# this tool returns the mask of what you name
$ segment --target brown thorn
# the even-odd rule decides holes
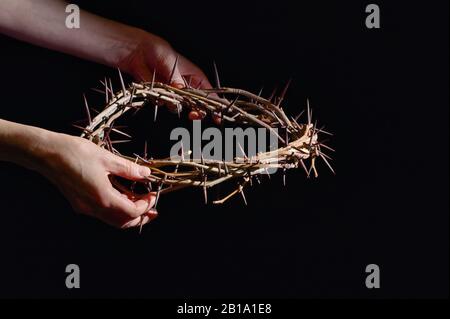
[[[88,119],[89,125],[92,123],[92,120],[90,112],[89,107],[85,94],[83,94],[83,95],[85,106],[86,111]]]
[[[216,88],[219,89],[221,88],[221,86],[218,70],[217,66],[214,60],[213,62],[214,72]]]
[[[118,67],[118,71],[121,85],[123,94],[124,98],[125,97],[127,92],[126,89],[122,75],[122,74],[119,68]]]
[[[178,62],[178,57],[179,59],[178,54],[175,59],[175,61],[170,75],[168,83],[170,85],[172,82],[176,69]]]
[[[329,168],[332,172],[335,176],[336,174],[334,170],[331,165],[323,154],[324,153],[321,153],[319,154]]]

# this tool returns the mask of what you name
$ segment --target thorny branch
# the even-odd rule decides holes
[[[308,102],[306,124],[297,121],[301,114],[295,118],[289,118],[281,108],[289,82],[277,98],[274,91],[269,99],[261,98],[261,93],[257,95],[241,89],[222,87],[216,71],[217,88],[211,89],[200,89],[192,87],[186,81],[186,88],[180,89],[159,82],[131,83],[127,88],[119,71],[121,90],[115,93],[110,80],[101,81],[104,87],[106,106],[98,115],[92,118],[87,101],[84,101],[89,123],[83,130],[82,136],[118,155],[142,165],[150,167],[152,174],[140,182],[157,191],[157,199],[162,194],[188,187],[202,187],[206,203],[208,188],[233,179],[240,179],[237,189],[221,199],[212,202],[219,205],[237,194],[241,194],[245,202],[244,188],[261,174],[267,174],[269,168],[279,168],[285,173],[287,169],[303,168],[309,178],[312,171],[317,178],[316,159],[321,158],[334,174],[334,171],[329,161],[331,157],[323,152],[322,148],[333,151],[333,149],[319,141],[319,133],[331,135],[322,128],[318,129],[312,122],[312,112]],[[230,162],[207,159],[190,159],[191,150],[183,150],[179,159],[148,159],[146,146],[143,157],[135,154],[133,157],[120,154],[112,145],[128,141],[132,137],[113,124],[121,116],[132,109],[135,113],[147,106],[154,107],[154,119],[156,120],[159,107],[166,106],[180,113],[183,108],[220,117],[222,121],[244,125],[253,125],[266,128],[278,138],[282,147],[276,150],[258,154],[252,157],[236,158]],[[116,187],[127,194],[133,194],[133,189],[129,189],[112,179]],[[112,131],[129,139],[112,141],[110,135]],[[282,137],[275,129],[280,129],[286,134]],[[309,161],[309,168],[305,162]]]

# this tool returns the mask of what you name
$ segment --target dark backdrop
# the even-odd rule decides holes
[[[204,206],[202,192],[189,190],[161,198],[159,205],[160,216],[139,236],[136,231],[118,231],[89,218],[74,214],[67,202],[51,184],[38,175],[10,164],[0,163],[0,217],[0,297],[366,297],[440,297],[448,295],[448,2],[377,1],[381,8],[381,30],[365,29],[365,1],[184,2],[128,1],[79,1],[85,8],[105,16],[138,26],[165,37],[178,50],[198,64],[211,76],[212,60],[216,60],[225,85],[257,90],[261,84],[272,87],[292,77],[293,83],[287,97],[287,108],[293,115],[304,107],[306,98],[310,97],[316,117],[335,134],[330,144],[338,150],[335,156],[336,177],[321,165],[319,180],[307,180],[302,172],[289,172],[286,187],[281,186],[281,175],[247,192],[248,207],[237,197],[222,207]],[[84,116],[81,94],[97,84],[104,75],[115,76],[115,72],[104,67],[1,37],[1,118],[77,135],[70,124]],[[174,116],[162,111],[159,121],[155,125],[148,114],[147,134],[153,154],[166,152],[171,127],[189,124],[187,120],[178,122]],[[81,290],[70,291],[65,288],[65,266],[70,263],[81,265]],[[365,289],[365,266],[372,262],[381,267],[381,290]],[[143,112],[139,120],[147,120]]]

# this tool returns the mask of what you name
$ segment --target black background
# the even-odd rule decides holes
[[[6,163],[0,163],[0,250],[0,297],[406,297],[446,297],[448,291],[448,2],[377,1],[381,9],[381,30],[369,30],[364,26],[366,2],[335,1],[215,2],[128,1],[78,1],[82,6],[101,15],[143,28],[164,37],[179,51],[212,75],[212,60],[216,60],[224,84],[256,91],[263,83],[268,89],[294,78],[285,105],[290,113],[297,114],[310,98],[316,117],[336,134],[330,143],[336,150],[335,159],[336,177],[321,165],[318,180],[308,180],[301,171],[287,174],[287,187],[282,187],[280,175],[247,192],[247,208],[238,197],[221,207],[204,205],[201,191],[189,190],[161,198],[158,208],[161,215],[138,236],[137,231],[119,231],[92,219],[74,214],[67,202],[51,184],[37,174]],[[1,38],[1,118],[73,134],[79,133],[69,125],[84,116],[81,94],[97,84],[103,76],[116,76],[115,70],[5,38]],[[167,152],[171,127],[190,124],[162,111],[159,121],[155,125],[148,114],[148,135],[151,151],[157,154]],[[75,263],[81,266],[81,290],[68,290],[65,286],[65,265]],[[381,267],[381,290],[368,290],[365,286],[365,266],[372,262]],[[146,120],[144,112],[138,119]]]

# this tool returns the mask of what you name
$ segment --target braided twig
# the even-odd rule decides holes
[[[284,174],[287,169],[303,168],[308,176],[313,173],[317,178],[316,159],[320,157],[334,173],[333,169],[327,159],[332,159],[322,151],[322,147],[334,152],[334,150],[319,141],[319,134],[330,134],[312,123],[312,111],[307,103],[307,123],[297,123],[298,118],[289,118],[280,106],[287,90],[287,85],[279,97],[272,96],[268,99],[241,89],[220,87],[206,90],[194,88],[188,85],[183,90],[160,82],[133,83],[126,87],[120,74],[122,89],[115,93],[109,80],[102,82],[106,99],[106,107],[95,117],[91,119],[89,107],[86,101],[89,124],[83,128],[82,136],[118,155],[142,165],[150,167],[152,172],[148,178],[142,181],[148,188],[157,190],[157,198],[162,194],[191,186],[203,188],[205,199],[207,203],[207,190],[216,185],[234,179],[240,179],[236,191],[212,203],[220,204],[237,194],[241,194],[245,202],[244,187],[261,174],[266,174],[269,168],[281,169]],[[146,149],[143,157],[137,155],[133,157],[120,154],[113,146],[117,141],[112,141],[110,135],[112,131],[130,138],[130,136],[114,127],[114,121],[130,110],[138,111],[147,106],[154,107],[155,121],[159,107],[166,106],[179,112],[184,108],[204,114],[208,113],[226,122],[264,127],[277,137],[281,144],[281,148],[251,157],[236,158],[232,161],[220,161],[202,158],[195,159],[185,158],[193,152],[184,149],[179,159],[148,159]],[[129,189],[112,180],[122,191],[132,194],[133,189]],[[282,136],[278,133],[280,129],[286,133]]]

